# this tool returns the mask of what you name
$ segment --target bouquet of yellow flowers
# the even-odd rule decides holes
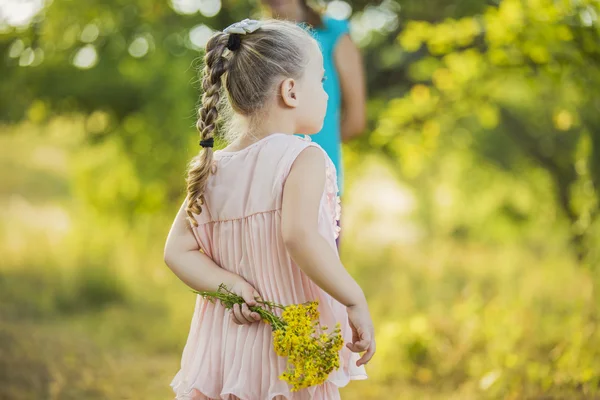
[[[285,371],[279,378],[289,383],[294,391],[324,383],[331,372],[339,367],[339,352],[343,345],[339,322],[331,333],[327,333],[328,327],[319,325],[318,301],[285,306],[267,301],[257,300],[258,306],[249,307],[251,311],[258,313],[264,322],[271,325],[273,332],[273,341],[275,352],[282,357],[287,357],[287,367]],[[235,304],[244,304],[243,298],[230,291],[223,283],[216,292],[194,292],[211,301],[219,300],[228,309],[232,309]],[[275,313],[276,309],[283,310],[280,317]]]

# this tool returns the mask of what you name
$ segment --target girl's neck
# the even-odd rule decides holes
[[[263,119],[258,123],[254,123],[240,124],[238,127],[240,133],[236,139],[227,147],[227,149],[236,151],[244,148],[275,133],[291,135],[295,133],[296,126],[286,114],[278,115],[276,114],[267,119]]]

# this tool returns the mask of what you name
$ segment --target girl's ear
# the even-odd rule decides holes
[[[280,94],[284,104],[291,108],[296,108],[298,105],[298,85],[296,81],[291,78],[287,78],[281,83],[280,90]]]

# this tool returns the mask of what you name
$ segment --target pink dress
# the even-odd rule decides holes
[[[322,325],[332,326],[340,321],[345,342],[352,341],[345,307],[314,284],[292,260],[283,243],[281,231],[281,214],[283,186],[294,161],[303,150],[310,146],[319,147],[308,139],[285,134],[273,134],[238,152],[216,151],[215,156],[216,170],[207,183],[203,212],[196,217],[199,226],[193,230],[201,249],[221,267],[240,275],[255,287],[263,298],[286,305],[318,300]],[[344,346],[340,353],[340,368],[332,373],[325,384],[291,393],[289,385],[278,378],[286,367],[286,360],[273,351],[271,326],[263,323],[239,326],[235,324],[220,303],[211,303],[198,296],[187,342],[182,355],[181,368],[171,383],[177,399],[198,400],[214,399],[243,400],[301,399],[330,400],[340,399],[338,388],[347,385],[350,380],[367,378],[364,368],[355,366],[358,356]],[[327,182],[321,202],[319,216],[319,230],[333,248],[337,250],[335,241],[339,233],[338,225],[340,206],[337,194],[336,171],[330,159],[326,157]]]

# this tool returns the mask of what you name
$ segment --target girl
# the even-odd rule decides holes
[[[187,343],[183,352],[181,368],[171,384],[178,399],[220,399],[261,400],[284,399],[339,399],[338,387],[344,386],[352,379],[366,379],[364,366],[375,353],[373,326],[364,293],[340,263],[335,243],[339,211],[334,165],[319,146],[293,134],[313,134],[321,130],[328,98],[322,86],[323,60],[317,44],[306,31],[296,25],[280,21],[261,22],[245,20],[213,35],[206,47],[202,102],[198,124],[203,149],[190,165],[187,181],[187,198],[176,216],[165,246],[165,262],[180,279],[196,291],[215,291],[223,283],[248,303],[234,308],[229,316],[221,304],[214,304],[198,296]],[[278,379],[286,366],[286,360],[276,355],[273,348],[271,328],[247,307],[256,305],[257,296],[283,305],[318,300],[322,324],[331,326],[340,321],[347,346],[340,351],[340,368],[323,384],[292,393],[286,383]],[[221,105],[228,107],[238,126],[230,132],[230,143],[224,150],[213,152],[213,140]],[[226,101],[221,101],[222,90],[226,95]]]
[[[262,0],[274,16],[299,23],[307,23],[314,28],[312,32],[320,46],[324,61],[325,74],[327,78],[324,87],[329,97],[326,115],[322,129],[312,139],[323,147],[334,163],[338,173],[338,183],[343,187],[342,170],[341,143],[351,140],[359,135],[364,131],[366,123],[366,95],[364,69],[361,55],[358,49],[349,36],[349,26],[347,21],[335,19],[325,15],[321,15],[308,5],[307,0]]]

